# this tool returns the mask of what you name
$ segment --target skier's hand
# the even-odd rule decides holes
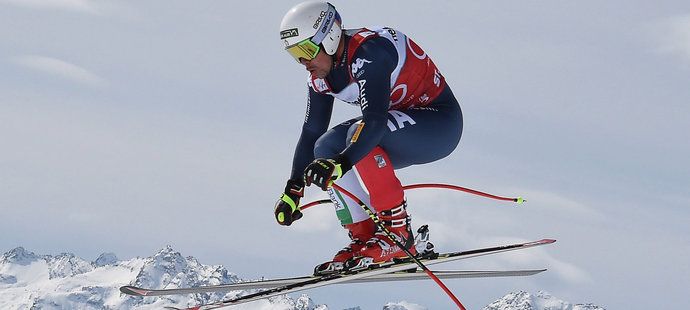
[[[280,225],[290,226],[295,221],[301,218],[303,214],[301,212],[299,206],[299,201],[302,196],[303,198],[303,192],[304,186],[302,182],[290,179],[292,180],[288,180],[284,192],[276,203],[274,210],[275,218]]]
[[[348,160],[344,156],[340,155],[333,159],[318,158],[307,166],[304,172],[304,180],[307,186],[313,184],[318,186],[324,191],[331,187],[334,181],[342,177],[344,173],[348,171],[351,167]]]

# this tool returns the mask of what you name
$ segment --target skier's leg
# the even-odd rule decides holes
[[[447,156],[457,147],[462,131],[462,115],[458,104],[448,88],[441,99],[429,108],[410,109],[403,111],[389,111],[388,124],[389,130],[375,149],[356,164],[354,169],[357,173],[362,184],[369,194],[371,206],[375,209],[384,226],[411,252],[415,254],[414,242],[401,183],[395,175],[394,170],[412,165],[432,162]],[[360,252],[367,262],[383,262],[398,257],[403,257],[407,254],[401,249],[385,234],[378,232]]]
[[[378,212],[389,209],[392,206],[403,204],[404,196],[402,186],[395,174],[393,166],[390,159],[382,147],[377,146],[368,154],[362,159],[354,165],[354,170],[359,177],[366,193],[368,193],[370,202],[369,206],[373,207],[373,211]]]
[[[430,107],[408,109],[403,111],[389,111],[388,127],[390,131],[383,137],[379,145],[385,149],[392,162],[395,169],[401,169],[409,166],[434,162],[447,156],[455,150],[461,138],[463,127],[462,113],[459,105],[449,89],[446,89]]]
[[[387,231],[380,230],[366,243],[366,247],[360,250],[360,256],[367,257],[371,259],[368,263],[391,261],[394,258],[407,256],[407,253],[388,237],[390,232],[403,246],[413,254],[417,254],[414,245],[414,238],[410,224],[410,219],[407,213],[402,186],[395,174],[392,163],[383,148],[377,146],[361,160],[355,164],[354,169],[370,196],[371,206],[377,214],[379,219]]]
[[[369,217],[361,207],[350,197],[333,188],[329,188],[328,192],[329,196],[335,207],[336,213],[342,225],[346,225],[363,221],[369,219]],[[362,200],[365,204],[370,205],[369,195],[365,192],[358,179],[354,171],[349,171],[334,183],[336,184]]]
[[[318,265],[314,268],[314,274],[317,275],[337,272],[343,269],[345,261],[359,255],[359,251],[365,246],[365,242],[373,237],[376,230],[376,226],[374,222],[358,204],[349,197],[332,188],[327,191],[335,207],[336,214],[340,221],[342,226],[347,230],[351,240],[348,245],[336,253],[332,260]],[[331,129],[318,140],[315,146],[315,158],[330,158],[341,152],[346,146],[346,138],[350,125],[356,122],[357,118],[343,123]],[[355,172],[351,170],[345,174],[335,183],[355,195],[366,203],[370,203],[368,194],[363,189],[357,177]]]
[[[331,158],[338,154],[345,149],[349,130],[351,126],[355,126],[360,118],[355,118],[342,123],[331,129],[318,139],[316,143],[314,153],[316,158]],[[335,207],[336,214],[338,218],[343,226],[367,220],[369,217],[353,199],[333,189],[329,189],[328,194]],[[335,183],[356,196],[366,204],[370,203],[368,194],[360,184],[355,172],[351,170],[338,179]]]
[[[403,168],[412,165],[433,162],[450,154],[456,147],[460,139],[463,125],[461,109],[448,87],[430,107],[409,109],[404,111],[389,111],[388,124],[389,131],[383,137],[378,147],[358,162],[348,174],[356,173],[358,182],[354,182],[352,175],[344,179],[342,185],[373,207],[389,230],[399,237],[408,248],[407,240],[412,240],[410,222],[401,185],[393,170]],[[317,141],[315,152],[316,157],[331,157],[342,151],[350,141],[358,119],[354,119],[336,126]],[[360,252],[375,261],[383,261],[406,255],[392,241],[379,232]],[[350,217],[340,217],[345,227],[350,220],[366,219],[366,215],[356,203],[343,195],[334,194],[335,200],[340,202]]]

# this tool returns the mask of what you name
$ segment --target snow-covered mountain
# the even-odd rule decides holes
[[[192,306],[244,294],[249,291],[234,291],[226,293],[209,293],[158,298],[152,297],[134,297],[122,295],[119,291],[120,286],[129,284],[143,287],[166,288],[233,283],[241,280],[222,266],[212,266],[200,264],[194,257],[184,257],[169,246],[162,249],[151,257],[120,260],[112,253],[103,253],[94,262],[87,261],[69,253],[65,253],[54,256],[48,255],[37,255],[20,247],[13,249],[0,257],[0,309],[94,309],[160,309],[165,306]],[[283,296],[255,303],[245,309],[306,310],[327,310],[325,306],[315,305],[306,294],[296,299]]]
[[[541,291],[534,295],[523,291],[510,293],[500,299],[486,306],[483,310],[606,310],[602,307],[591,304],[573,304],[566,302],[554,297],[547,292]]]
[[[56,309],[114,310],[119,309],[160,309],[166,306],[188,307],[249,293],[252,291],[237,291],[161,297],[137,297],[125,296],[119,292],[119,286],[130,285],[151,288],[170,288],[235,283],[242,280],[222,266],[203,265],[193,257],[184,257],[168,245],[150,257],[119,260],[114,253],[103,253],[94,261],[87,261],[70,253],[55,255],[37,255],[20,247],[14,249],[0,256],[0,309]],[[533,295],[523,292],[509,294],[485,307],[484,310],[604,310],[591,304],[575,305],[557,299],[544,292]],[[298,298],[280,296],[247,304],[232,309],[291,310],[328,310],[327,305],[317,305],[305,293]],[[426,307],[404,302],[384,304],[383,310],[426,310]],[[362,310],[355,308],[347,310]]]

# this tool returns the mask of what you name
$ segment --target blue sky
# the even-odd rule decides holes
[[[123,258],[149,255],[167,244],[208,264],[222,264],[245,279],[305,274],[347,242],[329,206],[309,210],[304,219],[287,229],[274,223],[272,209],[290,171],[292,152],[304,114],[305,73],[283,50],[276,31],[283,14],[295,3],[287,2],[170,1],[0,0],[0,179],[0,252],[20,245],[38,253],[72,252],[91,259],[108,250]],[[454,269],[550,268],[548,273],[531,278],[464,280],[447,282],[469,308],[480,308],[511,290],[546,290],[570,302],[592,302],[613,309],[679,309],[690,281],[688,229],[690,222],[690,150],[687,134],[690,130],[690,5],[683,1],[567,1],[497,2],[433,1],[420,10],[417,2],[334,1],[348,27],[387,25],[407,33],[430,54],[461,101],[465,118],[465,131],[459,148],[442,162],[400,170],[402,183],[439,182],[456,184],[504,195],[523,195],[529,202],[518,207],[452,192],[419,189],[408,196],[415,224],[430,223],[432,236],[439,250],[456,250],[550,237],[560,240],[554,246],[449,265]],[[388,301],[406,300],[436,309],[451,308],[451,302],[430,282],[341,286],[309,291],[314,301],[339,309],[357,305],[376,309]],[[335,108],[334,123],[359,113],[344,103]],[[323,198],[321,192],[310,190],[306,200]]]

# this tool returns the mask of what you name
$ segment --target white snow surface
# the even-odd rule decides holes
[[[137,297],[127,296],[119,292],[119,286],[128,285],[159,289],[235,283],[242,280],[221,265],[204,265],[193,257],[185,257],[168,246],[149,257],[120,260],[112,253],[104,253],[93,262],[82,259],[70,253],[55,255],[37,255],[20,247],[14,249],[0,256],[0,309],[46,309],[50,310],[77,309],[96,310],[135,309],[139,310],[160,309],[166,306],[189,307],[250,293],[255,290],[158,297]],[[558,299],[542,291],[535,295],[524,292],[511,293],[485,307],[483,310],[604,310],[604,308],[588,304],[572,304]],[[252,310],[329,310],[328,305],[316,305],[308,295],[302,294],[295,299],[285,295],[236,306],[231,309]],[[383,304],[383,310],[426,310],[429,308],[404,301]],[[347,310],[362,310],[357,307]]]

